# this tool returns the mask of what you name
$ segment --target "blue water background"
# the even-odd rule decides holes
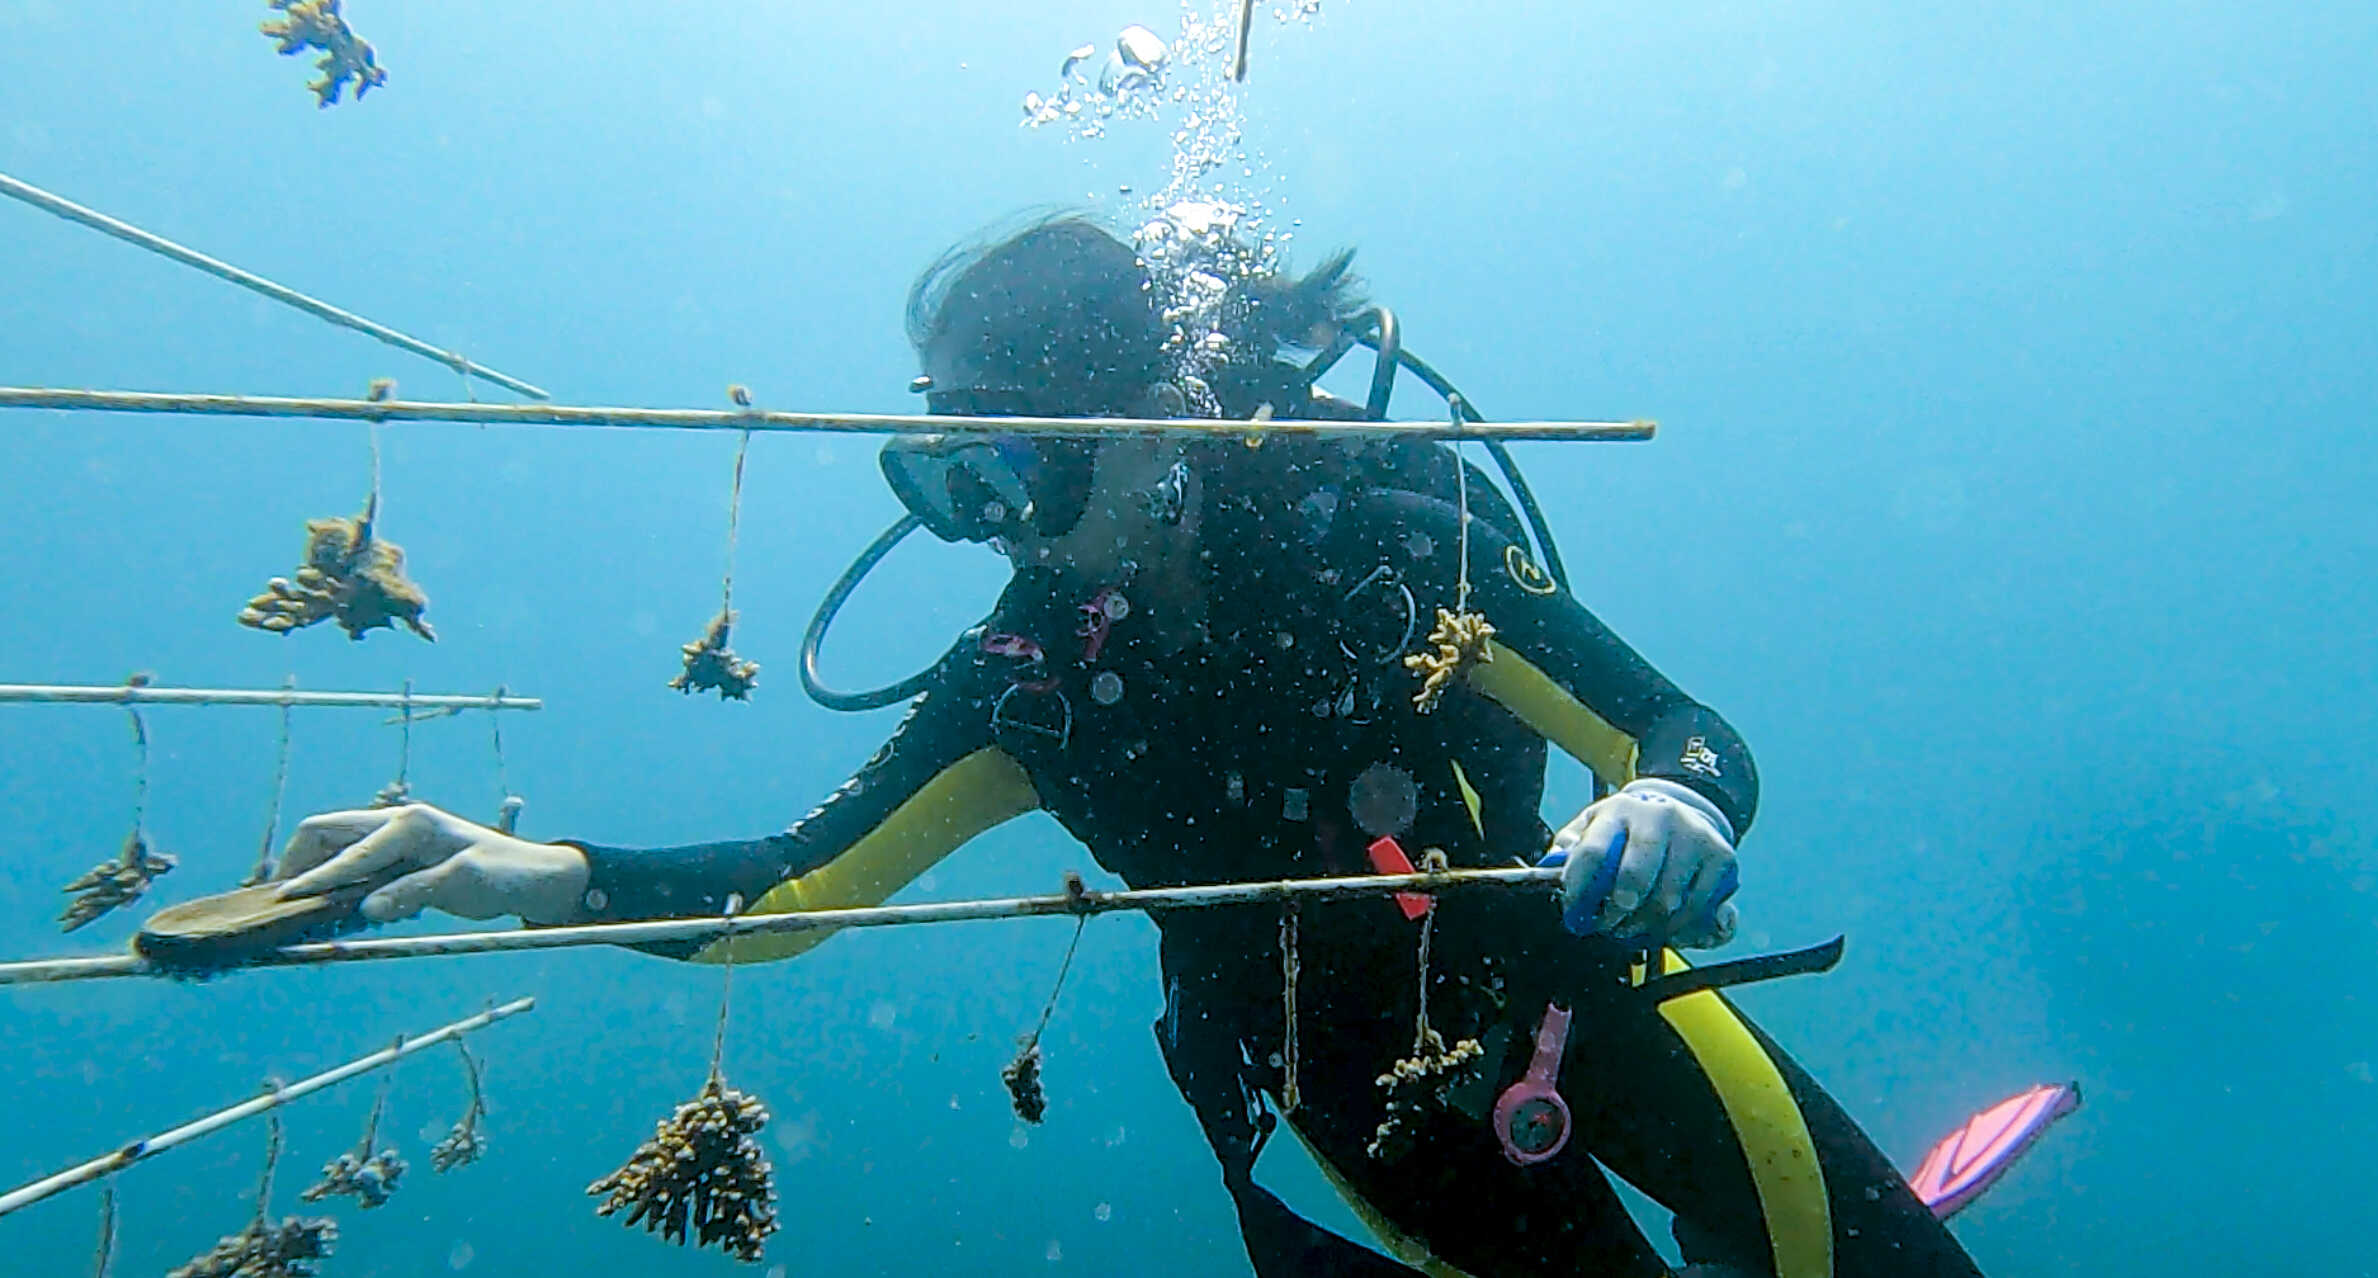
[[[2081,1078],[2089,1104],[1957,1228],[1992,1274],[2373,1273],[2364,1149],[2378,1120],[2371,577],[2378,296],[2378,11],[2362,4],[1328,4],[1318,24],[1258,29],[1247,128],[1302,261],[1345,243],[1425,354],[1501,417],[1659,417],[1656,444],[1523,447],[1586,603],[1752,740],[1767,794],[1745,854],[1743,949],[1851,936],[1838,973],[1741,998],[1902,1159],[1973,1108],[2036,1080]],[[571,402],[719,406],[737,381],[775,408],[905,409],[904,288],[940,249],[1022,209],[1087,202],[1112,211],[1164,181],[1164,134],[1143,124],[1090,144],[1015,125],[1072,44],[1176,19],[1166,3],[854,6],[349,4],[392,76],[368,101],[322,112],[252,27],[263,7],[0,0],[0,168],[523,375]],[[797,816],[868,754],[894,721],[814,710],[792,678],[796,640],[822,588],[895,509],[863,439],[771,436],[753,444],[742,527],[736,647],[767,665],[752,705],[678,698],[661,685],[716,604],[732,438],[413,425],[387,429],[384,526],[430,591],[442,642],[310,632],[279,642],[232,625],[238,604],[297,556],[301,520],[355,509],[370,467],[360,426],[12,412],[0,417],[0,680],[111,683],[140,668],[171,684],[522,691],[549,705],[503,723],[525,834],[642,844],[768,832]],[[1144,922],[1096,922],[1047,1041],[1051,1121],[1019,1140],[996,1076],[1064,950],[1064,923],[979,924],[842,937],[800,962],[738,973],[729,1074],[771,1102],[785,1226],[770,1255],[790,1273],[1244,1273],[1226,1198],[1146,1031],[1160,1001]],[[0,1180],[11,1184],[508,996],[536,994],[537,1013],[487,1032],[494,1151],[481,1167],[433,1178],[425,1153],[461,1101],[450,1055],[402,1067],[388,1120],[417,1169],[390,1209],[344,1219],[336,1275],[725,1272],[593,1217],[581,1193],[701,1081],[719,974],[617,951],[253,974],[200,987],[102,983],[0,993]],[[393,375],[407,398],[454,398],[454,375],[14,204],[0,205],[0,384],[340,395]],[[110,709],[0,705],[0,951],[29,956],[120,945],[126,917],[59,940],[56,885],[115,850],[131,818],[130,732]],[[156,709],[150,828],[182,861],[160,900],[228,886],[252,857],[271,789],[271,711]],[[995,594],[999,564],[982,551],[903,551],[854,604],[830,661],[846,682],[892,677],[926,661]],[[120,1274],[157,1274],[242,1222],[262,1140],[251,1126],[125,1174]],[[299,714],[291,814],[361,803],[396,769],[397,731],[366,712]],[[1086,856],[1038,817],[952,857],[912,897],[1045,890]],[[415,792],[486,819],[500,797],[486,719],[417,729]],[[86,1189],[0,1221],[9,1274],[81,1272],[98,1210]],[[374,1092],[363,1082],[295,1105],[278,1205],[357,1134]],[[1311,1172],[1275,1155],[1268,1174],[1336,1221]]]

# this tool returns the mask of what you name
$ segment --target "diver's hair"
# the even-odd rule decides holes
[[[1041,214],[1017,232],[952,248],[927,268],[911,288],[906,307],[907,338],[918,351],[954,333],[966,334],[966,354],[1019,387],[1057,391],[1079,411],[1129,413],[1146,390],[1168,375],[1163,299],[1132,244],[1082,212]],[[1278,379],[1272,366],[1284,352],[1321,347],[1367,305],[1351,268],[1352,251],[1344,249],[1301,277],[1272,272],[1236,282],[1219,309],[1218,329],[1228,340],[1227,357],[1210,378],[1229,416],[1250,415]],[[1296,407],[1274,401],[1281,416],[1296,416]]]

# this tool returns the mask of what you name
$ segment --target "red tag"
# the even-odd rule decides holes
[[[1369,859],[1375,873],[1406,875],[1416,873],[1415,867],[1392,836],[1384,836],[1368,845]],[[1433,898],[1425,894],[1415,893],[1395,893],[1394,898],[1408,920],[1418,920],[1429,912],[1433,904]]]

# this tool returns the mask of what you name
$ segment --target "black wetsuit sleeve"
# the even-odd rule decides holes
[[[1485,521],[1474,517],[1469,528],[1469,606],[1495,627],[1491,661],[1472,665],[1465,673],[1467,690],[1495,701],[1593,770],[1604,783],[1616,787],[1643,776],[1681,783],[1709,799],[1730,821],[1739,840],[1757,812],[1758,778],[1748,746],[1721,716],[1684,693],[1550,578],[1515,544]],[[1452,607],[1457,595],[1461,558],[1460,519],[1453,504],[1403,491],[1372,491],[1355,504],[1348,532],[1356,541],[1352,553],[1367,554],[1407,575],[1421,605],[1420,627],[1430,626],[1436,606]]]
[[[942,676],[919,698],[894,734],[854,776],[786,831],[762,838],[633,850],[567,839],[587,856],[590,872],[584,914],[590,922],[723,914],[730,896],[740,896],[746,911],[760,913],[878,903],[978,832],[1038,806],[1021,768],[991,744],[988,719],[962,646],[942,663]],[[777,957],[804,949],[820,933],[748,938],[737,945],[737,957]],[[696,947],[655,947],[655,951],[690,957]]]

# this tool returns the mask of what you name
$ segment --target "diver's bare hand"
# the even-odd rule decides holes
[[[515,914],[532,923],[564,923],[576,917],[590,871],[584,854],[572,846],[533,843],[418,802],[394,807],[325,813],[301,821],[285,848],[281,870],[284,896],[311,896],[396,873],[400,875],[364,897],[361,912],[373,922],[389,922],[433,909],[475,920]]]

